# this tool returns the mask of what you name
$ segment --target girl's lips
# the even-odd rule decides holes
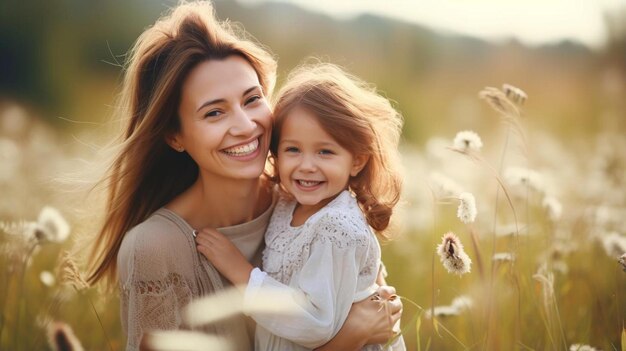
[[[297,188],[303,191],[314,191],[320,188],[325,182],[323,181],[314,181],[298,180],[294,180],[294,182]]]

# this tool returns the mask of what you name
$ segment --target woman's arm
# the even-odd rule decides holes
[[[382,286],[377,290],[377,295],[381,300],[371,299],[367,299],[353,304],[347,319],[338,333],[333,339],[315,350],[321,351],[344,350],[358,350],[368,344],[380,344],[385,343],[396,334],[392,329],[394,324],[401,318],[402,310],[402,304],[399,298],[395,298],[395,288],[388,286]],[[387,307],[381,307],[381,303],[385,303]]]

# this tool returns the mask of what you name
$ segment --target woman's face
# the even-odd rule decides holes
[[[180,105],[178,111],[182,129],[169,140],[169,144],[175,149],[184,148],[199,166],[201,174],[220,178],[235,179],[252,179],[260,176],[264,168],[270,142],[272,118],[271,111],[262,91],[256,72],[246,60],[238,56],[231,56],[221,60],[208,60],[197,65],[189,74],[182,86]]]

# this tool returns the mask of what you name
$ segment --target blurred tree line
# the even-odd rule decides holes
[[[437,33],[417,25],[372,15],[363,15],[350,20],[339,21],[324,15],[311,13],[291,5],[278,3],[243,4],[233,1],[217,1],[215,5],[219,18],[242,23],[247,31],[272,50],[279,58],[279,79],[306,57],[314,56],[346,66],[352,72],[377,85],[388,97],[397,102],[406,119],[405,136],[414,141],[445,129],[440,126],[442,119],[463,128],[476,124],[481,106],[468,102],[475,100],[475,93],[484,86],[512,83],[528,91],[532,102],[528,112],[539,111],[538,122],[549,128],[561,128],[565,120],[578,119],[586,131],[607,128],[607,122],[597,118],[599,106],[607,105],[606,88],[618,95],[624,95],[626,76],[626,48],[625,11],[607,14],[606,22],[611,34],[605,50],[594,51],[572,42],[529,48],[514,40],[498,44],[456,35]],[[136,0],[131,2],[118,0],[89,2],[80,0],[27,1],[5,0],[0,3],[0,100],[16,100],[42,111],[41,116],[56,122],[56,115],[79,121],[103,121],[110,112],[106,106],[111,104],[118,87],[124,55],[144,28],[153,23],[160,13],[175,5],[175,1]],[[624,129],[624,122],[618,119],[617,124]]]

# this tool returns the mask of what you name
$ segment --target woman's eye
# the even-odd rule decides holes
[[[261,99],[261,96],[259,95],[254,95],[247,99],[245,103],[247,105],[257,101]]]
[[[203,116],[208,117],[220,117],[218,116],[222,115],[222,111],[218,110],[212,110],[210,111],[209,111]]]

